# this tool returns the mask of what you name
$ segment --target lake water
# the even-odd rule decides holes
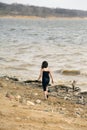
[[[70,83],[70,81],[75,80],[77,81],[77,86],[80,86],[83,90],[87,90],[87,20],[85,19],[29,19],[23,18],[25,19],[19,18],[21,19],[13,18],[0,18],[0,74],[1,76],[6,75],[11,76],[15,76],[21,80],[33,79],[37,79],[41,65],[41,64],[43,60],[47,60],[52,71],[54,79],[56,83]],[[81,72],[78,74],[71,74],[67,75],[62,73],[64,71],[76,71]]]

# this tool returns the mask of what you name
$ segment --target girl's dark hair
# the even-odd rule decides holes
[[[42,68],[47,68],[48,66],[48,62],[47,61],[43,61],[42,64],[41,68],[44,69]]]

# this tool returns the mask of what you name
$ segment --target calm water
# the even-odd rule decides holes
[[[77,86],[79,85],[83,90],[87,90],[87,20],[83,19],[84,20],[75,20],[49,19],[24,19],[0,18],[0,75],[3,76],[1,75],[15,76],[22,80],[29,79],[37,79],[37,78],[39,74],[40,67],[43,60],[47,60],[51,69],[53,72],[54,79],[56,83],[64,82],[65,83],[69,83],[73,80],[77,80]],[[61,71],[66,70],[80,71],[80,75],[63,75]]]

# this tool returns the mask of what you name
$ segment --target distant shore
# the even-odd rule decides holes
[[[0,18],[12,18],[25,19],[25,18],[30,19],[69,19],[67,20],[76,19],[76,20],[83,19],[87,19],[87,17],[56,17],[52,16],[48,17],[43,17],[33,16],[29,16],[15,15],[16,16],[8,15],[0,15]]]

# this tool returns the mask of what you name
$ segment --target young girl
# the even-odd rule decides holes
[[[53,78],[51,72],[48,67],[48,62],[47,61],[43,61],[42,64],[39,77],[38,79],[39,81],[42,76],[42,85],[44,93],[45,99],[49,98],[48,97],[48,85],[50,81],[50,77],[52,81],[53,84]]]

